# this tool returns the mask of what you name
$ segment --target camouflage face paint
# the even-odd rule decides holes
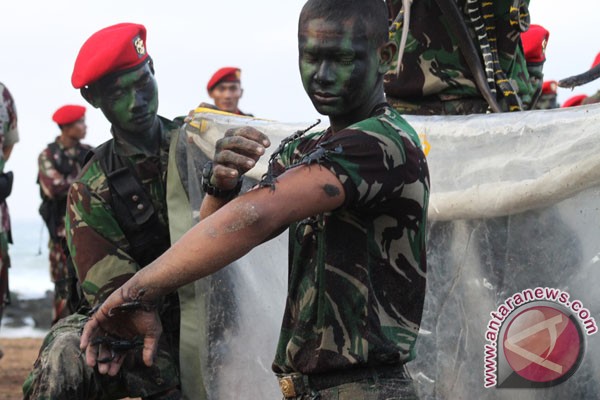
[[[303,86],[314,106],[319,113],[329,116],[334,130],[341,122],[342,128],[367,117],[374,106],[384,100],[383,93],[379,86],[382,77],[378,69],[380,60],[377,49],[368,39],[357,22],[350,20],[341,22],[320,18],[309,19],[299,30],[299,65]]]
[[[142,67],[120,75],[106,83],[102,82],[100,87],[99,106],[103,113],[113,126],[120,130],[130,133],[145,133],[155,124],[158,106],[158,88],[150,65],[146,64]]]

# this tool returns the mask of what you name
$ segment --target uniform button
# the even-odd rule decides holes
[[[134,202],[138,202],[139,200],[139,196],[137,195],[133,195],[132,197],[132,201]]]
[[[142,204],[138,204],[137,207],[138,210],[142,210],[144,209],[144,205]]]

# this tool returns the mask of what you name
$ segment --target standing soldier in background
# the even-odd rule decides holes
[[[555,80],[543,81],[541,93],[533,109],[550,109],[559,108],[560,106],[557,101],[557,83]]]
[[[528,30],[521,33],[521,39],[527,67],[530,79],[531,85],[534,91],[531,103],[527,109],[536,109],[537,104],[544,92],[545,87],[543,69],[546,58],[545,54],[549,36],[549,32],[542,25],[531,24]]]
[[[0,321],[1,321],[5,305],[9,304],[8,269],[10,266],[10,260],[8,252],[8,244],[12,242],[8,210],[6,199],[10,194],[12,187],[12,172],[4,172],[5,163],[9,158],[14,145],[19,139],[16,108],[12,97],[8,89],[0,81],[0,146],[1,150],[0,155]],[[4,355],[0,347],[0,359]]]
[[[53,323],[77,310],[70,308],[67,302],[67,286],[69,277],[74,277],[74,273],[68,274],[67,253],[65,249],[65,216],[67,195],[69,188],[83,167],[85,155],[91,147],[80,142],[86,136],[85,107],[78,105],[65,105],[57,110],[52,117],[53,121],[58,124],[61,134],[41,152],[38,158],[38,180],[42,202],[40,213],[46,224],[49,234],[49,258],[51,279],[55,286],[53,308]]]
[[[214,100],[214,105],[206,103],[201,103],[198,107],[205,107],[240,115],[251,116],[253,114],[247,114],[241,111],[238,107],[239,101],[243,94],[243,89],[241,86],[241,69],[234,67],[223,67],[214,73],[207,85],[207,91],[210,98]]]

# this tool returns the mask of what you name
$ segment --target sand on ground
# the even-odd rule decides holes
[[[43,340],[42,338],[0,338],[0,346],[4,353],[4,357],[0,359],[0,400],[23,400],[22,384],[29,373],[36,359]],[[140,400],[138,399],[123,399],[126,400]]]
[[[30,371],[37,356],[43,339],[39,338],[0,338],[0,347],[4,351],[4,356],[0,361],[0,400],[21,400],[23,397],[21,387],[26,377]]]

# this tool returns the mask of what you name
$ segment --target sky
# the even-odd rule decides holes
[[[184,115],[203,101],[209,101],[205,86],[211,75],[222,66],[241,67],[244,92],[239,108],[258,117],[284,122],[312,122],[319,117],[302,89],[297,64],[297,19],[304,0],[259,0],[252,2],[240,0],[158,1],[105,0],[101,1],[76,0],[28,1],[6,0],[0,8],[0,79],[10,90],[15,100],[19,119],[20,142],[16,144],[6,168],[16,173],[13,192],[8,201],[13,221],[38,218],[39,190],[36,184],[37,156],[60,132],[51,119],[54,110],[65,104],[80,104],[89,107],[86,114],[88,133],[85,142],[96,146],[110,138],[109,125],[100,111],[89,106],[70,82],[73,65],[80,47],[91,34],[107,26],[122,22],[133,22],[145,25],[147,29],[147,50],[154,60],[159,91],[159,114],[169,118]],[[569,3],[577,7],[564,7],[565,2],[556,0],[531,0],[530,11],[532,22],[543,26],[550,31],[544,70],[546,78],[557,80],[588,70],[600,48],[598,40],[600,36],[600,3],[596,0],[577,0]],[[600,80],[573,90],[559,89],[559,103],[576,94],[594,94],[600,87]]]

